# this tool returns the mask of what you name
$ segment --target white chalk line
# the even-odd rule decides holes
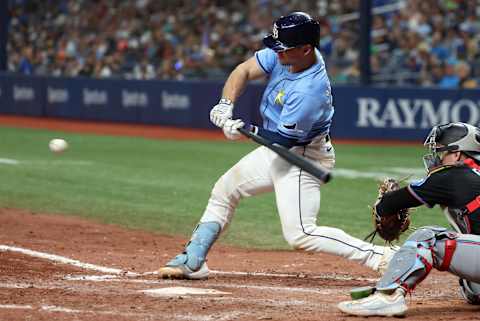
[[[137,277],[157,274],[157,272],[150,272],[140,273],[132,272],[120,269],[106,267],[83,262],[58,255],[41,252],[14,246],[0,245],[0,252],[10,251],[48,260],[78,267],[88,270],[98,271],[99,272],[128,277]],[[234,271],[222,271],[212,270],[209,272],[215,275],[236,276],[265,277],[288,278],[322,279],[326,279],[342,281],[366,281],[373,282],[378,279],[375,279],[342,275],[330,274],[317,275],[307,276],[303,274],[285,273],[244,272]],[[105,278],[112,278],[112,276],[102,276]]]
[[[58,255],[41,252],[18,247],[5,245],[0,245],[0,252],[7,252],[7,251],[19,253],[38,258],[46,259],[54,262],[61,263],[78,267],[88,270],[92,270],[105,273],[109,273],[119,275],[134,276],[138,276],[138,273],[126,271],[119,269],[114,268],[110,268],[83,262]]]
[[[238,276],[268,277],[285,278],[313,279],[321,279],[319,280],[327,279],[339,281],[366,281],[373,282],[378,280],[376,279],[359,277],[355,277],[347,275],[329,274],[314,275],[310,275],[294,273],[276,273],[254,272],[225,271],[211,270],[210,269],[210,273],[215,275]]]
[[[30,166],[30,165],[37,166],[50,166],[54,165],[56,166],[60,165],[69,166],[90,166],[94,165],[94,161],[71,160],[62,159],[60,160],[23,160],[21,161],[16,159],[6,158],[0,158],[0,165],[21,165],[19,164]]]
[[[18,165],[19,163],[19,161],[14,159],[2,158],[0,158],[0,164],[11,165]]]
[[[200,282],[202,287],[212,287],[230,289],[239,289],[272,291],[276,291],[290,293],[301,293],[318,295],[324,298],[333,295],[338,295],[339,291],[338,287],[333,286],[316,288],[308,288],[273,286],[247,285],[237,285],[229,283],[210,282],[209,280]],[[224,296],[202,296],[174,295],[178,297],[189,298],[189,300],[227,301],[249,303],[257,305],[276,305],[280,306],[291,305],[313,305],[301,300],[276,300],[273,304],[270,299],[247,298]],[[0,288],[12,289],[21,288],[54,289],[68,289],[69,291],[95,293],[103,292],[99,289],[81,289],[77,286],[73,287],[69,285],[42,285],[27,283],[0,283]],[[122,279],[115,276],[115,279],[97,279],[98,282],[135,283],[149,285],[184,285],[186,282],[179,280],[156,280],[134,279]],[[447,293],[441,290],[424,292],[417,291],[414,296],[419,299],[434,299],[457,298],[457,293]],[[70,281],[84,281],[89,279],[66,276],[63,280]],[[124,290],[124,294],[136,294],[139,290]]]
[[[202,281],[201,286],[222,288],[245,289],[253,289],[267,291],[274,291],[294,293],[306,293],[326,295],[332,294],[338,292],[338,289],[325,287],[319,288],[289,287],[278,286],[246,285],[242,285],[227,283],[220,283],[217,281],[212,282],[208,281]],[[70,281],[82,281],[105,282],[128,283],[133,283],[151,285],[175,285],[185,283],[181,280],[156,280],[136,279],[114,278],[94,278],[82,276],[65,276],[64,279]]]
[[[20,289],[31,288],[32,286],[32,284],[30,283],[13,283],[15,284],[9,283],[0,283],[0,288],[15,289]]]
[[[137,291],[153,297],[164,297],[179,296],[202,295],[208,295],[206,296],[215,295],[228,295],[232,293],[217,290],[213,289],[203,288],[196,288],[181,286],[175,287],[165,287],[152,289],[140,290]]]
[[[106,273],[111,273],[110,275],[96,276],[66,276],[65,278],[73,281],[77,280],[92,281],[109,281],[116,280],[117,276],[135,277],[141,276],[141,274],[126,271],[119,269],[105,267],[82,262],[77,260],[70,259],[62,256],[36,251],[18,247],[4,245],[0,245],[0,251],[10,251],[20,253],[34,257],[45,259],[86,269]],[[265,290],[289,292],[299,292],[320,294],[324,294],[321,290],[306,288],[300,288],[251,285],[243,285],[221,284],[215,283],[213,286],[231,288],[248,288],[252,289]],[[278,273],[246,272],[231,271],[233,272],[213,271],[213,274],[232,276],[254,276],[287,278],[299,278],[298,274]],[[311,276],[311,279],[351,280],[366,281],[375,281],[375,279],[359,278],[355,278],[346,276],[326,275],[317,276]],[[135,280],[139,283],[150,284],[165,284],[165,281],[139,280]],[[119,282],[128,282],[128,279],[118,279]],[[303,274],[301,277],[306,278]]]
[[[32,309],[34,308],[30,305],[23,305],[5,304],[0,304],[0,309]]]
[[[381,171],[358,170],[346,168],[335,168],[333,171],[333,175],[336,177],[340,177],[348,179],[358,179],[362,178],[367,179],[382,180],[385,178],[389,177],[397,179],[402,179],[408,177],[406,182],[411,182],[417,180],[426,175],[425,170],[420,168],[414,168],[395,167],[391,168],[381,168]]]

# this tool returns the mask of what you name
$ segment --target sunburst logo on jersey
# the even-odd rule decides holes
[[[276,96],[274,102],[275,104],[283,106],[283,98],[285,95],[285,93],[283,89],[281,89]]]

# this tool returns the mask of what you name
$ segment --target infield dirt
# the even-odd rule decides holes
[[[372,283],[364,280],[379,277],[375,273],[346,260],[325,254],[293,251],[257,251],[214,245],[208,260],[210,268],[227,274],[214,274],[206,281],[160,280],[154,275],[129,277],[111,275],[110,279],[100,278],[102,273],[9,251],[0,252],[0,320],[246,320],[276,320],[280,321],[305,320],[359,320],[344,315],[335,308],[337,303],[348,298],[348,290],[353,287]],[[19,247],[62,256],[88,263],[140,273],[154,271],[171,257],[179,252],[186,240],[96,223],[78,218],[35,213],[13,209],[1,209],[0,214],[0,244]],[[478,308],[467,304],[459,298],[456,278],[446,273],[433,272],[430,278],[426,280],[408,300],[409,307],[408,320],[477,320]],[[189,287],[227,292],[219,295],[179,295],[152,297],[140,291],[174,287]],[[236,275],[233,271],[253,273],[250,275]],[[96,281],[87,280],[93,275],[98,277]]]

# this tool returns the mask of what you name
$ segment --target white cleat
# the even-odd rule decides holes
[[[343,312],[351,315],[362,316],[371,316],[404,317],[408,308],[405,301],[404,290],[399,288],[394,293],[389,295],[379,292],[377,292],[369,297],[358,300],[340,302],[337,307]]]

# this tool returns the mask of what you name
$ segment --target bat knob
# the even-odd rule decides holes
[[[324,183],[328,183],[331,179],[332,177],[331,173],[326,173],[323,178],[322,180]]]

